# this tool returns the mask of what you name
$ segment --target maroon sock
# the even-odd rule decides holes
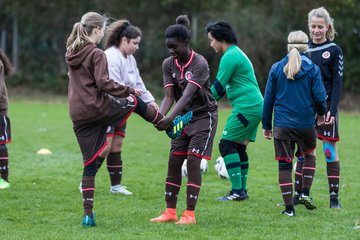
[[[8,169],[8,151],[5,144],[5,148],[1,149],[0,152],[0,170],[1,178],[5,180],[6,181],[8,181],[9,170]]]
[[[167,207],[168,208],[176,208],[178,195],[179,191],[180,191],[182,178],[181,172],[181,168],[184,160],[184,156],[176,156],[171,154],[169,158],[168,167],[168,175],[166,179],[165,190],[165,199]]]
[[[327,173],[328,177],[329,191],[332,196],[337,196],[339,191],[340,170],[340,165],[339,161],[334,161],[336,162],[327,162]]]
[[[87,216],[93,217],[93,212],[92,212],[94,200],[95,182],[95,176],[83,176],[82,181],[82,192],[83,202],[84,212],[84,216],[89,215]]]
[[[121,152],[110,152],[107,157],[107,167],[110,178],[111,184],[111,186],[119,185],[121,183],[122,173],[122,164],[123,162],[121,160]]]
[[[312,155],[305,155],[305,157],[303,165],[302,186],[303,192],[306,192],[308,195],[313,182],[313,181],[316,169],[316,157]]]
[[[285,206],[292,206],[293,204],[293,196],[292,185],[291,172],[291,168],[287,170],[285,170],[279,171],[279,183],[280,189]]]
[[[143,101],[140,97],[136,96],[137,102],[137,106],[136,104],[135,112],[139,114],[145,120],[154,124],[158,123],[160,120],[164,118],[164,116],[157,110],[151,106],[150,106],[144,102]]]
[[[296,164],[295,175],[295,184],[294,188],[296,192],[300,195],[302,190],[303,172],[302,170],[303,168],[303,161],[299,161],[299,159]]]
[[[187,163],[188,174],[187,191],[186,189],[187,197],[187,206],[186,210],[189,210],[194,211],[195,209],[201,187],[201,183],[202,179],[201,172],[200,168],[201,158],[200,158],[193,156],[188,156]]]
[[[101,167],[103,163],[105,158],[98,156],[97,156],[95,160],[96,162],[96,169],[97,167],[96,171],[98,171]]]

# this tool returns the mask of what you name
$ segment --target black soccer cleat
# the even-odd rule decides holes
[[[217,199],[217,200],[224,201],[241,201],[245,200],[249,198],[246,192],[245,194],[245,191],[241,191],[239,194],[235,193],[232,191],[230,191],[229,194],[226,195]]]
[[[286,210],[285,208],[285,210],[280,213],[282,214],[290,217],[294,217],[295,215],[295,209],[291,210]]]
[[[340,203],[339,202],[338,197],[330,197],[330,208],[339,209],[343,208],[342,207]]]
[[[305,196],[307,195],[302,194],[299,199],[299,203],[302,204],[304,204],[307,209],[312,210],[316,209],[318,207],[316,207],[314,202],[312,198],[309,196]]]

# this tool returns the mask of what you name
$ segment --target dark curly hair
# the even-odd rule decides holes
[[[176,18],[176,24],[170,26],[166,29],[165,33],[165,37],[168,38],[176,38],[182,41],[186,41],[186,40],[190,41],[191,37],[191,32],[189,29],[190,25],[190,21],[188,16],[186,15],[181,15]]]
[[[217,21],[219,22],[211,23],[207,24],[207,25],[205,28],[208,34],[210,32],[211,34],[216,40],[221,42],[224,41],[227,43],[232,44],[237,44],[237,38],[230,24],[227,23],[222,21]]]

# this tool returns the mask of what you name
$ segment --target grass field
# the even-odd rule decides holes
[[[220,120],[213,153],[213,160],[209,162],[209,170],[203,177],[202,188],[196,211],[198,225],[186,226],[179,226],[172,223],[158,224],[149,222],[150,218],[157,216],[165,208],[164,197],[164,185],[170,141],[163,132],[159,132],[135,115],[130,118],[123,154],[124,164],[123,184],[134,192],[134,196],[125,196],[111,195],[109,191],[109,178],[103,166],[96,179],[95,208],[97,227],[89,229],[81,228],[82,210],[81,197],[78,188],[82,172],[82,164],[81,155],[68,116],[66,103],[59,101],[52,103],[17,101],[11,102],[9,115],[12,123],[12,143],[8,145],[10,157],[10,173],[11,189],[0,190],[0,239],[145,239],[360,239],[360,231],[357,227],[360,223],[360,171],[358,134],[360,115],[342,113],[340,126],[342,141],[338,144],[341,161],[341,188],[340,195],[343,208],[339,210],[329,209],[329,204],[325,163],[319,143],[317,171],[312,190],[312,195],[319,208],[313,211],[306,210],[304,206],[297,206],[297,217],[291,218],[279,214],[284,209],[276,204],[282,202],[277,181],[277,163],[273,158],[273,142],[264,140],[259,129],[257,142],[249,145],[248,150],[250,160],[249,181],[248,185],[250,200],[243,202],[221,202],[214,200],[229,191],[229,181],[218,178],[214,169],[214,161],[219,155],[217,144],[229,110],[220,110]],[[178,215],[185,209],[185,193],[183,188],[179,196]],[[44,156],[35,154],[41,148],[49,148],[54,154]]]

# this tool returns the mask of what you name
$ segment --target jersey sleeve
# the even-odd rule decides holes
[[[132,56],[131,55],[132,61],[132,65],[133,63],[136,73],[136,77],[135,88],[140,90],[141,91],[141,95],[140,98],[146,103],[154,102],[155,100],[151,93],[147,90],[145,85],[140,75],[139,69],[138,69],[136,61],[134,57]]]
[[[210,72],[208,64],[206,60],[202,57],[198,62],[196,65],[196,66],[193,71],[192,77],[189,80],[188,78],[188,83],[194,84],[195,85],[199,88],[201,89],[206,82],[208,81],[210,76]]]
[[[3,64],[0,60],[0,96],[2,96],[5,90],[5,79],[4,75],[5,75],[4,73],[5,69]]]
[[[316,111],[318,115],[324,115],[326,112],[326,96],[327,96],[326,92],[321,76],[320,68],[319,67],[315,65],[312,71],[312,85],[311,89],[312,93],[312,97],[314,101]]]
[[[164,88],[169,87],[173,87],[174,85],[173,77],[172,76],[170,64],[171,60],[168,58],[169,59],[165,59],[162,65],[163,79],[163,84]]]
[[[110,78],[120,83],[124,83],[122,77],[121,70],[122,72],[122,62],[112,53],[114,52],[108,51],[110,52],[105,52],[108,63],[109,78]]]
[[[340,47],[337,47],[334,56],[332,64],[333,66],[332,73],[332,77],[333,83],[332,81],[331,101],[330,110],[331,116],[336,116],[338,109],[342,87],[344,70],[344,60],[343,53]]]
[[[264,97],[264,104],[263,108],[262,121],[263,129],[267,130],[271,130],[272,128],[272,117],[275,99],[275,97],[277,81],[278,75],[277,77],[275,65],[273,65],[270,71],[267,82]]]
[[[133,89],[118,82],[110,78],[109,79],[107,60],[105,54],[100,50],[101,51],[96,51],[94,54],[93,62],[94,68],[94,76],[97,87],[113,96],[122,97],[128,97],[130,93],[134,93],[134,89]]]
[[[218,72],[215,80],[211,88],[212,93],[214,97],[216,100],[220,100],[226,93],[226,86],[228,82],[231,78],[237,66],[237,62],[232,59],[231,55],[229,55],[225,54],[221,59],[219,66]]]

